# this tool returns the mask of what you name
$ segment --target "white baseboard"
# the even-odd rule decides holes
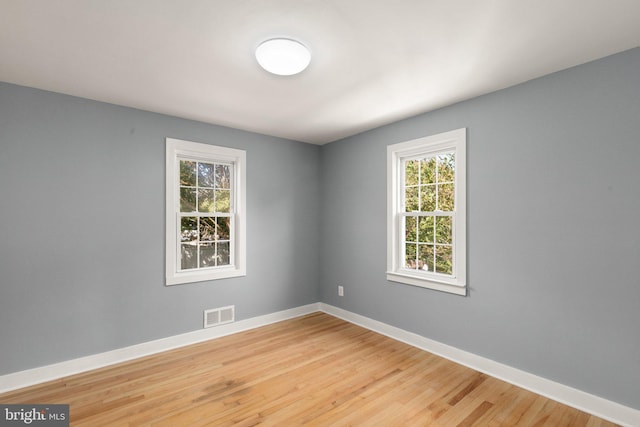
[[[0,393],[17,389],[157,353],[217,338],[315,312],[321,311],[429,352],[570,406],[623,426],[635,427],[640,426],[640,411],[497,362],[421,336],[340,308],[322,303],[316,303],[295,308],[183,334],[46,366],[0,376]]]
[[[299,307],[222,325],[216,327],[198,330],[178,335],[139,344],[102,353],[79,358],[54,364],[0,376],[0,393],[9,391],[87,371],[123,362],[137,358],[217,338],[315,312],[319,311],[319,304],[315,303]]]
[[[530,391],[620,425],[631,427],[640,427],[640,411],[535,375],[456,348],[363,316],[323,303],[319,303],[320,310],[326,313],[429,352]]]

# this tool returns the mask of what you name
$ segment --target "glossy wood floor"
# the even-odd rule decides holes
[[[415,348],[322,313],[309,315],[226,337],[0,395],[1,403],[70,403],[71,426],[202,426],[253,425],[290,426],[301,425],[330,426],[613,426],[607,422]]]

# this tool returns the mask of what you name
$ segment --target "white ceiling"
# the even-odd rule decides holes
[[[640,46],[640,0],[48,0],[0,0],[0,81],[43,89],[311,143],[321,144],[634,47]],[[298,39],[312,49],[312,64],[302,74],[291,77],[271,76],[256,63],[253,51],[261,41],[276,36]]]

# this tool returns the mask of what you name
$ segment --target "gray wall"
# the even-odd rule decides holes
[[[640,49],[635,49],[324,146],[322,152],[322,301],[544,377],[640,409],[640,188]],[[468,298],[386,281],[386,174],[386,145],[463,127],[468,127]],[[345,297],[337,297],[337,284],[345,285]]]
[[[319,266],[317,260],[319,190],[319,147],[6,84],[0,85],[0,375],[200,329],[203,309],[235,304],[237,319],[248,318],[319,301]],[[165,136],[247,150],[248,270],[247,277],[164,287],[164,176]]]

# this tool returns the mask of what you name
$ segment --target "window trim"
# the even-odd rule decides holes
[[[166,241],[165,258],[166,271],[165,276],[165,286],[194,282],[214,280],[242,276],[246,276],[246,151],[224,147],[170,138],[166,138],[166,180],[165,195],[166,199],[165,236]],[[230,238],[233,263],[229,266],[183,271],[179,270],[179,236],[180,230],[178,218],[180,210],[179,181],[178,183],[180,158],[184,158],[212,162],[222,162],[233,163],[233,198],[232,203],[233,208],[232,218],[234,229]]]
[[[466,127],[451,131],[387,146],[387,280],[465,296],[467,292],[466,283]],[[454,257],[454,273],[453,277],[431,272],[416,272],[402,268],[403,251],[401,247],[403,240],[401,230],[401,220],[402,216],[398,214],[403,207],[402,195],[400,189],[404,181],[404,175],[402,165],[403,160],[417,156],[440,152],[446,150],[454,150],[456,163],[455,186],[455,226],[453,235]]]

